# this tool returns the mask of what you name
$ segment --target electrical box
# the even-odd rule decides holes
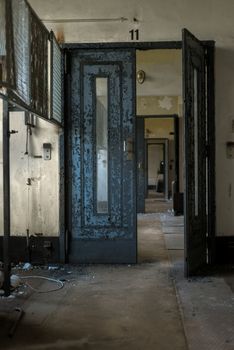
[[[44,160],[51,160],[51,152],[52,146],[51,148],[51,143],[44,143],[43,146],[43,156]]]

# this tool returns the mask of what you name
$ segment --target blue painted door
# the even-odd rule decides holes
[[[80,50],[72,52],[70,57],[71,69],[70,98],[70,127],[69,135],[71,152],[69,185],[70,189],[70,232],[71,240],[70,244],[69,261],[77,263],[136,263],[136,207],[134,138],[135,102],[135,51],[127,50]]]

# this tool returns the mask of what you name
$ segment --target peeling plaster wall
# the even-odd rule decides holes
[[[11,136],[10,141],[10,157],[11,201],[11,235],[18,236],[26,235],[26,230],[29,229],[29,235],[41,233],[45,236],[58,236],[59,232],[59,155],[58,151],[59,137],[59,128],[49,123],[38,118],[36,127],[31,129],[31,134],[28,141],[28,156],[26,153],[26,128],[23,112],[10,112],[10,129],[19,131]],[[43,160],[43,143],[51,143],[52,147],[51,160]],[[2,218],[0,214],[0,227],[2,227]],[[31,180],[31,185],[26,184]]]
[[[168,96],[137,96],[137,115],[161,115],[178,114],[178,97],[176,96],[170,96],[166,95]]]
[[[70,0],[65,3],[61,0],[30,0],[31,4],[41,18],[115,18],[123,16],[129,19],[123,22],[98,22],[63,24],[46,24],[49,29],[64,32],[66,42],[115,42],[130,41],[129,31],[133,29],[139,29],[140,41],[152,41],[181,40],[181,29],[185,27],[202,40],[216,40],[216,62],[215,67],[216,77],[216,166],[217,235],[234,235],[234,160],[226,158],[226,141],[233,140],[233,135],[231,131],[231,123],[234,118],[234,29],[233,21],[234,1],[230,0],[221,1],[217,0],[176,0],[145,0],[98,0],[98,6],[96,0]],[[134,22],[133,17],[138,18],[139,22]]]

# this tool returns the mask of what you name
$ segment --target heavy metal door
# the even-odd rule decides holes
[[[183,88],[184,102],[185,134],[185,162],[186,166],[185,173],[185,263],[185,271],[187,276],[196,274],[207,263],[207,239],[206,210],[206,109],[205,64],[205,51],[201,42],[194,37],[194,36],[184,28],[183,33]]]
[[[69,261],[79,263],[136,263],[136,227],[135,170],[134,147],[135,85],[135,50],[105,50],[82,50],[71,52],[70,61],[71,82],[70,89],[71,116],[70,125],[70,144],[72,151],[70,163],[71,164],[70,185],[71,202],[70,233],[71,239],[70,246]]]

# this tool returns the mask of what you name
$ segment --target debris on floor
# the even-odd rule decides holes
[[[33,269],[33,267],[31,263],[25,263],[22,268],[24,270],[29,270]]]
[[[21,285],[21,280],[19,276],[18,275],[14,275],[14,274],[10,276],[10,279],[11,287],[15,289],[15,288],[19,287],[20,283]]]

